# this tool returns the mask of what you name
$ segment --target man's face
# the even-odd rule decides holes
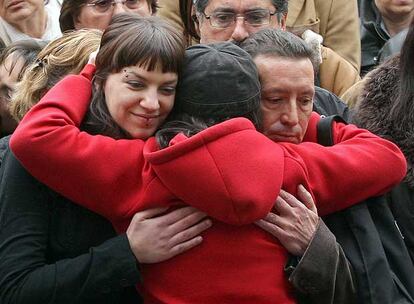
[[[236,22],[227,28],[218,28],[212,27],[210,21],[203,14],[198,15],[199,25],[200,43],[211,43],[223,41],[235,41],[239,42],[244,40],[250,35],[262,29],[271,27],[272,28],[281,28],[285,29],[285,16],[280,24],[278,23],[276,15],[270,16],[270,23],[264,26],[251,26],[242,18],[237,18]],[[251,12],[255,10],[262,9],[268,10],[270,13],[274,13],[276,9],[270,0],[210,0],[204,12],[206,16],[210,16],[215,13],[222,12],[231,12],[235,14],[243,14]]]
[[[6,21],[11,24],[16,26],[21,22],[27,18],[32,16],[36,11],[44,9],[44,0],[0,0],[0,16]]]
[[[397,22],[401,20],[402,17],[406,17],[413,13],[414,7],[414,0],[375,0],[375,3],[382,16],[389,19],[394,20]]]
[[[275,141],[282,142],[301,143],[304,137],[312,111],[314,92],[314,72],[312,64],[309,59],[293,59],[273,56],[271,55],[259,55],[254,60],[257,66],[262,87],[261,106],[263,118],[263,134]]]

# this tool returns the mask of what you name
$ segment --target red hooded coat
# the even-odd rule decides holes
[[[138,211],[153,207],[188,204],[206,212],[214,219],[213,226],[203,233],[204,241],[200,246],[162,263],[141,265],[143,274],[143,295],[148,303],[295,303],[282,269],[286,262],[287,252],[273,237],[251,223],[265,216],[271,209],[281,188],[296,195],[297,185],[302,184],[313,193],[320,215],[340,210],[371,196],[383,194],[404,177],[406,168],[405,158],[395,145],[368,132],[350,125],[334,124],[335,146],[323,147],[316,143],[316,126],[320,116],[313,114],[303,144],[275,143],[256,131],[252,123],[244,118],[232,119],[207,129],[190,138],[178,136],[170,147],[159,151],[154,138],[143,140],[116,140],[102,136],[93,136],[79,130],[79,126],[86,112],[91,95],[91,77],[94,71],[94,66],[87,66],[80,76],[68,76],[47,93],[43,99],[23,119],[11,140],[11,147],[16,156],[35,177],[68,198],[108,218],[120,232],[125,231],[133,215]]]

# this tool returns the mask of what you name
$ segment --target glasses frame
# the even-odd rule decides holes
[[[89,7],[93,7],[96,11],[100,13],[104,13],[108,11],[112,8],[118,3],[123,4],[121,5],[126,5],[126,2],[129,0],[111,0],[110,2],[110,6],[108,6],[108,8],[103,11],[99,11],[99,10],[97,7],[97,2],[100,0],[95,0],[94,2],[90,3],[85,3],[84,5]],[[141,2],[142,1],[138,1],[140,4],[137,8],[138,8],[141,6]]]
[[[236,14],[232,13],[234,16],[233,15],[233,20],[229,25],[224,27],[215,25],[213,23],[211,17],[214,17],[214,14],[221,13],[226,13],[230,14],[230,12],[216,12],[209,15],[208,14],[207,16],[205,12],[202,12],[202,15],[208,20],[209,20],[210,25],[214,28],[223,29],[229,28],[233,26],[236,24],[237,18],[243,18],[244,24],[246,24],[253,27],[259,27],[269,25],[271,21],[272,16],[276,15],[277,11],[273,12],[273,13],[269,10],[264,9],[262,10],[255,10],[245,13],[240,14]],[[267,23],[258,24],[256,25],[246,22],[246,14],[248,14],[253,12],[257,12],[260,11],[265,11],[269,13],[269,17],[268,18]]]

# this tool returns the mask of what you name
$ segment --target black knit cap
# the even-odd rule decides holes
[[[224,42],[220,43],[203,45],[197,45],[190,47],[186,50],[183,68],[180,77],[178,85],[175,104],[176,108],[179,112],[184,112],[190,115],[205,118],[222,118],[239,116],[257,109],[260,104],[260,86],[257,69],[250,55],[246,52],[234,44],[229,42]]]

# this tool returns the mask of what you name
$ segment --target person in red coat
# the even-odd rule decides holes
[[[253,122],[245,118],[233,118],[191,134],[180,133],[170,139],[168,148],[162,149],[152,135],[169,111],[164,102],[166,96],[173,96],[173,78],[157,78],[159,86],[148,85],[152,75],[149,67],[156,68],[156,62],[148,62],[148,71],[138,65],[122,67],[119,72],[102,73],[103,63],[111,63],[111,53],[105,44],[105,31],[96,64],[95,86],[103,85],[104,94],[94,90],[91,108],[97,110],[102,100],[106,105],[106,112],[100,112],[101,116],[110,117],[105,125],[97,125],[87,110],[93,86],[91,81],[95,67],[89,64],[80,75],[68,76],[46,94],[40,103],[33,108],[22,121],[11,142],[12,150],[23,164],[35,177],[69,198],[107,217],[119,231],[125,230],[135,212],[155,206],[177,206],[188,204],[208,213],[215,223],[204,235],[202,245],[168,261],[156,264],[146,264],[146,260],[140,260],[143,273],[142,292],[147,302],[186,303],[267,303],[271,302],[296,303],[283,272],[288,252],[271,235],[252,224],[270,211],[281,189],[296,194],[298,185],[302,184],[313,193],[322,215],[345,208],[368,196],[381,194],[400,181],[405,174],[405,160],[395,145],[364,130],[341,124],[334,125],[336,146],[328,148],[316,144],[316,125],[319,119],[318,114],[311,114],[304,143],[276,143],[257,131]],[[177,89],[177,104],[183,105],[188,114],[195,114],[191,109],[212,115],[220,114],[222,120],[237,116],[249,116],[260,106],[260,85],[255,64],[247,53],[230,43],[197,46],[187,50],[182,77],[193,80],[180,82]],[[81,123],[85,129],[93,129],[95,134],[110,134],[114,137],[94,136],[80,130]],[[340,174],[346,169],[359,173],[357,177]],[[378,179],[378,169],[382,166],[384,175]],[[332,187],[332,178],[342,187]],[[209,69],[195,69],[197,63]],[[347,193],[352,186],[355,191]]]

